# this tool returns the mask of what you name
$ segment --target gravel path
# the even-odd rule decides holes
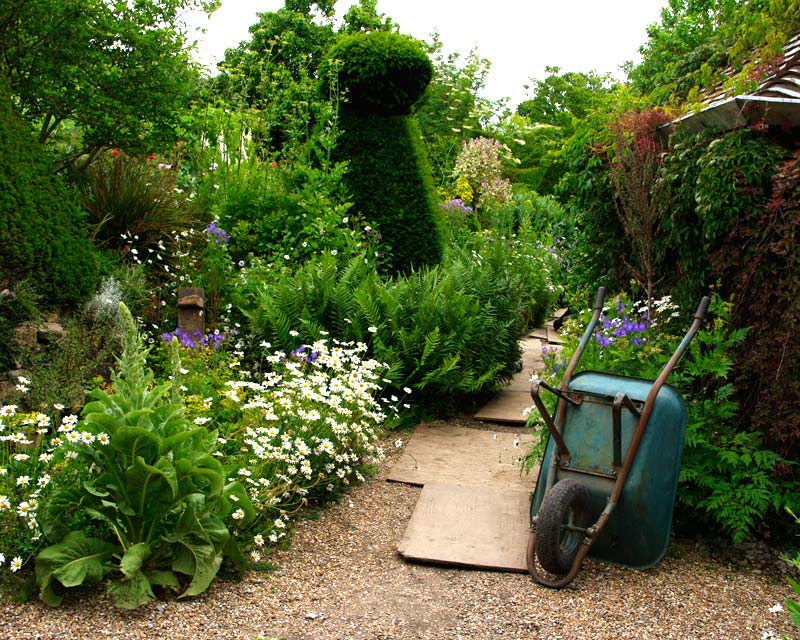
[[[774,565],[756,562],[737,566],[714,558],[701,546],[684,540],[673,543],[666,559],[655,568],[641,572],[588,561],[571,588],[556,592],[535,585],[527,575],[466,570],[407,564],[395,552],[421,489],[384,480],[398,453],[392,453],[376,477],[353,489],[341,503],[296,527],[291,548],[276,552],[271,559],[278,569],[268,573],[249,573],[241,583],[216,581],[207,594],[191,600],[159,602],[132,612],[116,610],[102,591],[69,596],[60,609],[51,609],[40,603],[0,605],[0,638],[17,639],[251,639],[259,636],[289,640],[521,639],[748,639],[770,638],[769,632],[795,637],[786,612],[770,613],[769,609],[791,593],[786,582]]]

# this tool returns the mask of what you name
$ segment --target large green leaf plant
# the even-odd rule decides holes
[[[180,365],[176,343],[172,347],[172,381],[155,385],[153,373],[146,366],[147,352],[128,308],[120,304],[120,321],[123,337],[123,350],[112,378],[113,393],[95,388],[78,424],[64,436],[75,457],[81,458],[93,473],[78,483],[63,484],[52,496],[42,516],[42,526],[51,544],[36,557],[35,577],[41,599],[51,607],[61,604],[64,588],[109,579],[107,588],[119,607],[134,608],[154,599],[153,586],[173,590],[180,597],[196,595],[207,589],[227,557],[241,568],[244,560],[224,520],[235,507],[238,524],[246,526],[256,513],[241,483],[226,483],[223,467],[213,453],[217,434],[186,420],[180,393]]]

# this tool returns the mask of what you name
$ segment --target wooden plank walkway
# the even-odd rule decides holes
[[[505,428],[487,430],[461,427],[443,423],[423,423],[418,426],[388,475],[387,480],[421,486],[433,482],[467,486],[481,486],[490,485],[500,488],[529,488],[529,479],[521,473],[519,458],[527,450],[532,437],[525,433],[515,433]]]
[[[494,429],[471,428],[440,423],[426,423],[418,426],[389,473],[388,480],[424,486],[399,546],[398,553],[407,560],[523,573],[526,569],[525,556],[529,526],[530,497],[539,469],[524,474],[519,458],[527,449],[532,436],[514,433],[508,426],[496,425]]]
[[[525,557],[530,521],[530,496],[538,476],[538,468],[523,474],[519,460],[528,447],[532,436],[523,431],[526,420],[523,411],[532,405],[530,394],[530,376],[543,369],[542,346],[561,344],[552,320],[522,341],[523,367],[507,386],[475,415],[476,419],[489,423],[486,429],[468,428],[440,423],[419,424],[389,475],[388,480],[424,486],[408,526],[398,545],[398,553],[408,560],[523,573],[527,570]]]
[[[405,558],[410,560],[502,571],[523,572],[527,570],[526,551],[529,529],[530,490],[499,488],[494,486],[470,487],[449,484],[429,483],[424,486],[406,531],[398,546],[398,552]]]
[[[543,326],[535,330],[526,338],[521,341],[523,366],[521,371],[516,374],[509,383],[480,409],[474,416],[477,420],[523,426],[526,422],[525,410],[533,405],[530,395],[530,379],[532,374],[543,369],[542,347],[546,345],[559,347],[563,342],[554,327],[557,319],[565,315],[567,309],[561,309]]]

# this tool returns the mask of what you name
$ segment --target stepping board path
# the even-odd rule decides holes
[[[554,327],[559,323],[567,313],[567,309],[560,309],[544,326],[535,330],[526,338],[521,341],[523,367],[502,390],[475,414],[476,419],[489,422],[524,425],[526,421],[525,410],[533,405],[530,395],[530,380],[532,373],[543,370],[542,347],[557,348],[563,343]]]
[[[398,546],[399,553],[408,560],[508,571],[522,572],[526,571],[525,554],[528,531],[530,496],[537,473],[524,474],[518,460],[530,443],[530,436],[499,425],[494,429],[470,428],[441,423],[427,423],[418,426],[388,476],[388,480],[424,486],[405,533]]]
[[[531,435],[524,431],[525,418],[522,411],[530,406],[530,377],[533,372],[542,369],[541,346],[558,340],[552,322],[538,330],[540,337],[529,337],[522,341],[523,369],[502,392],[475,415],[476,419],[487,422],[486,428],[464,427],[435,422],[419,425],[389,474],[388,480],[416,485],[423,488],[407,528],[398,546],[398,553],[408,560],[503,571],[527,572],[525,556],[530,522],[530,498],[538,473],[538,468],[525,475],[519,461],[531,442]]]

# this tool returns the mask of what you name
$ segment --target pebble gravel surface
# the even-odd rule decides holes
[[[690,541],[674,541],[664,561],[651,570],[639,571],[588,561],[571,587],[557,592],[536,586],[527,575],[409,564],[395,550],[413,511],[421,489],[384,480],[399,452],[392,452],[375,477],[350,491],[338,504],[297,525],[290,547],[272,553],[273,571],[249,573],[239,582],[217,580],[206,594],[193,599],[160,601],[133,611],[116,610],[101,589],[70,594],[59,609],[51,609],[41,603],[0,604],[0,639],[112,639],[251,640],[257,637],[286,640],[364,640],[613,639],[740,639],[795,638],[796,634],[785,611],[769,611],[791,594],[785,576],[775,561],[730,562],[711,553],[706,546]]]

